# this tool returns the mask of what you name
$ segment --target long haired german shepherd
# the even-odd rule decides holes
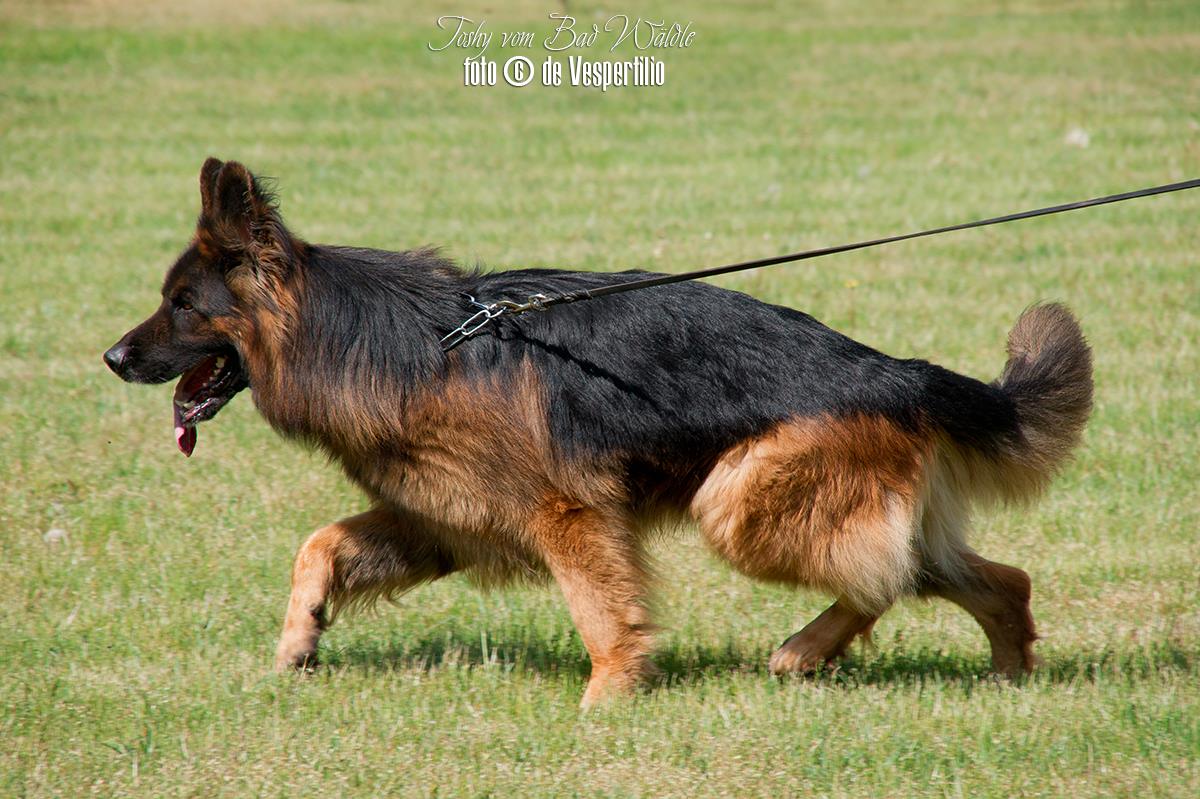
[[[370,497],[370,509],[314,532],[298,551],[276,667],[314,665],[319,637],[339,610],[463,570],[490,584],[516,577],[554,577],[593,662],[583,705],[632,688],[646,672],[653,628],[647,612],[647,533],[669,516],[694,519],[710,547],[747,576],[828,591],[837,601],[772,654],[773,673],[810,671],[837,657],[901,596],[941,596],[970,611],[989,638],[995,670],[1015,676],[1034,666],[1030,579],[1024,570],[985,560],[964,541],[972,502],[1031,498],[1044,488],[1078,442],[1091,408],[1091,354],[1075,318],[1062,305],[1036,305],[1021,316],[1009,335],[1005,370],[990,385],[920,360],[897,360],[845,337],[805,314],[701,283],[679,283],[496,321],[487,331],[446,354],[438,341],[474,312],[468,296],[490,301],[592,287],[624,277],[553,270],[523,270],[489,274],[463,271],[429,251],[392,252],[308,244],[285,228],[272,195],[242,164],[209,159],[200,171],[201,211],[194,239],[167,273],[158,310],[104,354],[110,369],[129,382],[160,383],[180,376],[173,399],[177,443],[189,455],[196,444],[196,429],[245,387],[275,430],[325,450]]]

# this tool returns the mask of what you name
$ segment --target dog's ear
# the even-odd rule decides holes
[[[278,213],[272,196],[246,167],[235,161],[221,163],[215,159],[208,159],[201,173],[203,213],[223,244],[231,249],[249,249],[258,244],[265,244],[272,232],[272,228],[278,221]]]
[[[208,214],[213,206],[213,198],[217,176],[224,163],[215,157],[208,157],[202,167],[199,178],[202,214]]]
[[[282,277],[290,266],[293,249],[292,238],[284,226],[273,195],[246,167],[235,161],[222,162],[210,157],[201,168],[200,181],[202,208],[197,237],[202,249],[229,256],[226,261],[232,267],[246,266],[260,278],[267,275]]]

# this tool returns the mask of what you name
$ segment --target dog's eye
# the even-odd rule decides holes
[[[174,300],[175,309],[188,312],[193,310],[193,306],[186,298],[178,297]]]

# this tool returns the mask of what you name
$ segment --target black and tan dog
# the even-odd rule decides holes
[[[197,428],[247,385],[259,410],[279,432],[327,450],[370,498],[370,510],[317,530],[298,551],[277,663],[281,669],[315,663],[318,639],[339,609],[463,570],[490,584],[516,577],[555,578],[593,662],[584,705],[633,686],[645,672],[651,641],[644,540],[668,516],[692,518],[713,550],[750,577],[827,590],[837,601],[771,656],[772,672],[808,671],[838,656],[899,598],[910,595],[942,596],[973,613],[991,642],[994,668],[1013,675],[1032,668],[1035,631],[1029,609],[1030,581],[1025,571],[978,557],[964,542],[970,508],[974,501],[1026,499],[1038,494],[1077,443],[1091,407],[1091,353],[1073,316],[1060,305],[1039,305],[1022,314],[1009,336],[1007,365],[990,385],[920,360],[897,360],[850,340],[802,313],[700,283],[680,283],[506,319],[447,355],[438,342],[474,311],[466,295],[489,301],[590,287],[622,277],[537,269],[485,274],[462,271],[427,250],[401,253],[308,244],[286,230],[272,198],[242,164],[208,159],[200,175],[202,209],[194,239],[166,275],[159,309],[104,354],[111,369],[130,382],[160,383],[182,375],[174,394],[177,443],[190,455]]]

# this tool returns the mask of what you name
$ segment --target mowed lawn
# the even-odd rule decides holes
[[[1200,274],[1199,191],[734,276],[722,284],[800,308],[876,347],[990,379],[1002,368],[1006,330],[1029,302],[1059,298],[1077,310],[1096,352],[1096,410],[1078,457],[1038,506],[982,513],[973,539],[981,553],[1031,572],[1044,668],[1023,686],[989,679],[986,640],[965,613],[945,603],[903,603],[879,622],[874,649],[857,649],[836,674],[778,682],[764,668],[771,649],[827,605],[829,598],[750,582],[711,557],[689,529],[658,544],[661,681],[642,695],[586,716],[576,710],[589,664],[560,596],[552,585],[482,593],[460,577],[422,588],[372,614],[341,619],[321,644],[326,667],[307,679],[269,672],[295,549],[311,529],[364,508],[364,499],[320,456],[277,438],[243,395],[201,430],[196,456],[185,460],[172,443],[169,387],[125,386],[104,369],[99,354],[156,305],[162,272],[189,237],[198,208],[197,171],[207,154],[238,159],[277,179],[286,219],[306,239],[398,249],[434,242],[465,264],[677,271],[1200,176],[1200,6],[1192,2],[861,2],[815,6],[698,4],[676,14],[698,33],[691,49],[662,53],[668,83],[652,89],[463,88],[460,55],[427,51],[439,9],[386,3],[41,3],[7,1],[0,13],[0,796],[39,796],[1179,796],[1200,796]],[[549,31],[551,3],[454,7],[501,30]],[[641,8],[569,4],[582,23]]]

